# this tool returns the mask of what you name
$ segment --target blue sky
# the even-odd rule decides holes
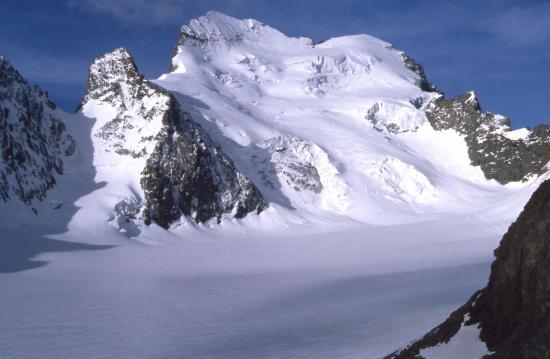
[[[310,37],[318,41],[345,34],[367,33],[381,38],[406,51],[424,66],[429,79],[450,97],[472,89],[477,92],[484,109],[510,116],[514,127],[531,126],[541,122],[550,123],[550,1],[492,0],[477,1],[387,0],[382,1],[350,0],[327,1],[317,0],[193,0],[49,0],[3,0],[0,4],[0,53],[7,57],[29,80],[42,86],[63,109],[71,111],[76,107],[84,89],[88,65],[97,55],[121,46],[130,50],[142,72],[153,78],[167,71],[173,46],[177,40],[179,27],[209,10],[217,10],[239,18],[256,18],[289,35]]]

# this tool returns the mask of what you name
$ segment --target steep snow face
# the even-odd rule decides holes
[[[64,158],[74,153],[75,145],[74,141],[65,129],[65,124],[60,120],[54,103],[50,101],[46,93],[37,86],[31,87],[19,73],[6,59],[0,56],[0,200],[6,202],[10,200],[19,200],[27,204],[37,200],[42,200],[46,197],[47,191],[56,184],[56,176],[63,173],[64,163]]]
[[[137,217],[142,217],[146,225],[155,222],[163,227],[167,227],[184,215],[200,223],[216,217],[219,221],[224,216],[240,218],[251,212],[260,212],[266,205],[260,194],[249,180],[235,169],[232,162],[212,141],[199,125],[195,123],[188,113],[183,112],[176,100],[171,95],[145,79],[139,72],[128,52],[123,49],[117,49],[96,59],[90,67],[87,89],[82,101],[81,110],[84,115],[96,119],[92,134],[94,141],[94,164],[98,170],[97,180],[105,181],[108,185],[110,201],[108,205],[115,212],[111,217],[120,225],[128,222]]]
[[[400,132],[415,131],[427,121],[426,117],[423,111],[416,109],[410,104],[399,104],[388,102],[376,102],[367,112],[366,119],[372,123],[373,127],[381,131],[384,131],[396,134]]]
[[[306,38],[293,38],[255,20],[238,20],[216,12],[210,12],[184,26],[172,62],[172,72],[157,79],[156,83],[172,92],[234,160],[239,169],[257,182],[270,201],[302,214],[308,212],[322,215],[328,211],[355,220],[384,224],[415,220],[445,213],[461,213],[489,207],[493,200],[509,195],[523,184],[516,184],[505,187],[486,179],[482,170],[471,165],[465,135],[456,129],[433,128],[426,117],[425,106],[442,96],[427,82],[423,69],[408,56],[385,42],[367,35],[347,36],[316,43]]]

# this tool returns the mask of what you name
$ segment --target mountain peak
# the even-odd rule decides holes
[[[135,219],[141,213],[145,225],[154,222],[165,228],[184,215],[202,223],[215,217],[218,221],[227,217],[241,218],[252,212],[261,212],[267,205],[260,193],[249,179],[236,170],[230,158],[226,156],[189,114],[183,111],[178,102],[170,93],[144,78],[139,72],[130,54],[122,47],[97,58],[90,67],[88,85],[80,110],[86,116],[96,118],[96,127],[93,131],[94,149],[94,163],[101,166],[124,162],[123,176],[136,187],[142,190],[144,196],[127,193],[125,199],[115,204],[115,217],[121,230],[126,230],[131,219]]]
[[[128,51],[125,48],[121,47],[113,50],[109,52],[107,52],[97,58],[97,60],[104,60],[109,58],[118,60],[131,59],[132,59],[132,57]]]
[[[6,57],[0,55],[0,86],[4,87],[13,82],[23,83],[25,81],[18,71],[13,67]]]
[[[118,48],[97,57],[89,67],[87,88],[84,96],[81,102],[81,106],[91,99],[98,99],[108,95],[112,97],[124,97],[128,95],[126,84],[140,83],[144,81],[144,77],[140,73],[130,53],[125,48]]]
[[[0,139],[0,147],[2,154],[0,161],[0,201],[6,201],[17,198],[21,201],[28,204],[35,200],[41,200],[45,198],[47,193],[56,183],[56,175],[63,173],[63,159],[74,152],[75,144],[72,138],[67,132],[64,124],[58,117],[55,104],[49,100],[47,93],[37,86],[31,86],[9,62],[4,57],[0,57],[0,131],[2,135]]]
[[[130,71],[134,73],[138,73],[138,69],[134,62],[133,58],[128,51],[124,48],[117,48],[112,51],[105,53],[100,56],[96,58],[90,67],[90,72],[108,74],[116,74],[121,71],[126,72]]]
[[[208,41],[218,41],[222,40],[229,41],[238,41],[242,39],[247,32],[254,32],[258,33],[266,30],[277,31],[254,19],[245,19],[241,20],[215,11],[209,11],[204,15],[190,21],[188,25],[181,26],[181,35],[201,42]]]

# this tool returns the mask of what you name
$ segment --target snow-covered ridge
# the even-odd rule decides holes
[[[130,54],[124,49],[117,49],[97,58],[90,67],[87,90],[83,98],[80,110],[84,115],[96,119],[92,132],[94,140],[94,165],[98,167],[97,179],[106,182],[115,202],[109,205],[116,213],[110,217],[118,222],[140,218],[147,224],[155,222],[165,228],[183,216],[188,216],[198,222],[203,222],[212,218],[233,217],[243,217],[250,212],[258,212],[266,207],[263,199],[252,183],[234,168],[232,161],[213,143],[209,136],[180,106],[173,96],[144,78],[139,72]]]
[[[94,129],[94,135],[98,140],[96,150],[96,164],[100,164],[101,160],[110,161],[104,155],[113,152],[121,156],[129,156],[135,159],[146,156],[151,153],[154,143],[153,138],[160,130],[163,124],[162,119],[165,113],[169,110],[171,97],[146,80],[138,71],[131,56],[125,49],[120,48],[103,55],[94,60],[89,70],[88,85],[81,103],[81,110],[84,115],[97,119]],[[143,163],[142,159],[139,164],[143,168]]]
[[[75,142],[67,132],[64,123],[60,120],[54,103],[48,98],[47,93],[37,86],[30,86],[14,67],[2,56],[0,61],[0,200],[6,202],[11,199],[29,204],[33,201],[43,200],[48,192],[56,183],[56,176],[62,174],[64,170],[64,159],[75,151]]]
[[[428,103],[424,110],[431,125],[436,129],[452,129],[463,135],[468,146],[468,151],[472,165],[480,167],[488,179],[494,179],[503,184],[519,181],[524,181],[531,177],[540,175],[544,170],[550,151],[550,128],[546,125],[539,125],[532,131],[524,130],[518,131],[511,131],[510,121],[507,117],[483,111],[475,93],[472,91],[452,99],[437,98]]]
[[[382,73],[385,66],[392,62],[393,71],[384,73],[385,76],[398,75],[400,80],[405,79],[415,85],[423,84],[425,80],[422,68],[409,57],[386,42],[368,35],[345,36],[330,39],[316,45],[311,39],[302,37],[290,37],[256,20],[250,19],[239,20],[221,13],[211,11],[205,15],[192,20],[181,28],[180,38],[176,47],[172,61],[172,72],[184,73],[190,64],[185,58],[195,52],[195,59],[200,63],[213,62],[214,53],[227,52],[228,60],[247,65],[254,61],[264,63],[261,68],[255,68],[263,73],[270,73],[269,80],[273,81],[282,80],[276,73],[287,72],[297,79],[308,73],[313,75],[303,79],[305,85],[311,90],[325,83],[337,80],[339,73],[348,76],[361,76],[363,81],[368,80],[367,75],[375,64],[385,62],[376,69]],[[273,52],[277,53],[276,59],[283,55],[287,60],[278,64],[273,57],[268,55]],[[238,78],[236,74],[219,69],[215,73],[225,74],[233,78]],[[230,51],[240,47],[243,49],[242,56],[234,57],[241,51]],[[255,81],[263,81],[262,76],[256,72]],[[349,87],[350,82],[344,84],[341,88]]]

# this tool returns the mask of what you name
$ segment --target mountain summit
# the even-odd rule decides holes
[[[343,36],[316,43],[309,38],[291,37],[253,19],[239,20],[214,11],[183,25],[172,61],[171,72],[160,77],[155,83],[171,92],[259,188],[269,201],[306,211],[332,211],[358,220],[385,221],[379,214],[391,207],[402,215],[414,207],[413,212],[436,213],[453,202],[455,207],[469,207],[477,200],[470,197],[471,191],[455,191],[466,183],[474,186],[494,180],[501,184],[530,180],[544,172],[550,149],[546,126],[512,131],[508,118],[483,111],[474,92],[448,100],[428,80],[422,67],[408,55],[386,42],[368,35]],[[297,179],[315,185],[296,185]]]

